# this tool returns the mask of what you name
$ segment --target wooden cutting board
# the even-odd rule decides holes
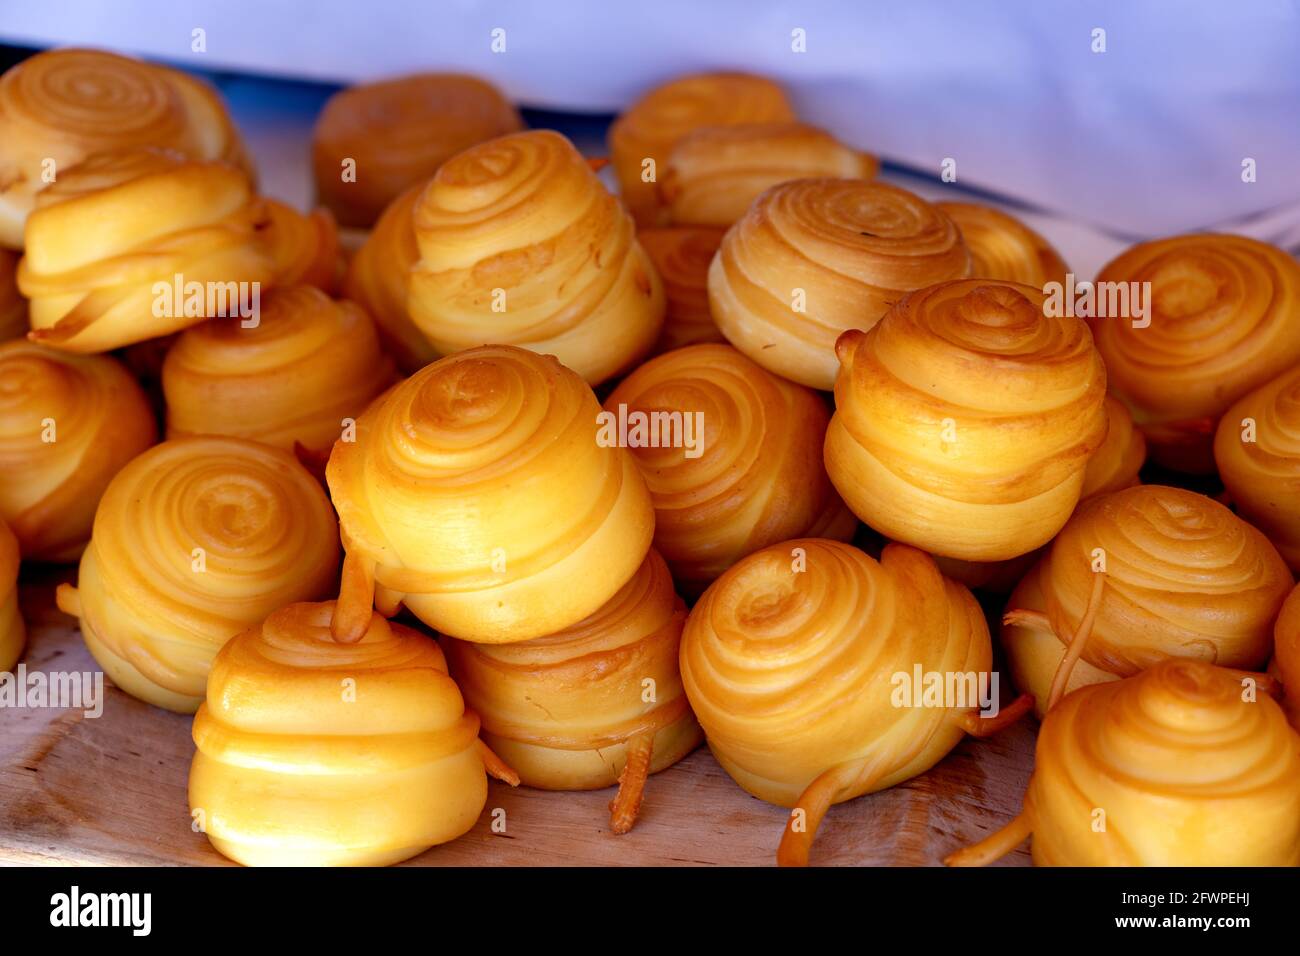
[[[192,827],[185,793],[192,750],[189,717],[162,711],[132,698],[107,684],[102,716],[88,720],[80,710],[0,709],[0,864],[228,865]],[[638,823],[631,833],[620,837],[609,832],[607,806],[613,791],[557,793],[491,783],[487,807],[473,831],[453,842],[430,850],[406,865],[771,865],[788,812],[743,793],[704,749],[650,779]],[[989,740],[965,740],[933,770],[900,786],[832,807],[818,834],[811,861],[816,865],[937,865],[945,854],[979,839],[1011,818],[1019,809],[1031,768],[1036,725],[1032,716]],[[25,661],[29,670],[98,670],[73,621],[53,608],[53,577],[23,583],[22,600],[30,631]],[[505,809],[505,833],[493,834],[491,809]],[[1026,846],[1002,860],[1002,865],[1028,865]]]

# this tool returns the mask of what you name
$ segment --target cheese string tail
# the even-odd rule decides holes
[[[819,775],[803,792],[791,812],[777,852],[777,864],[783,867],[807,867],[813,841],[820,824],[836,797],[855,776],[853,764],[845,763],[832,768]],[[795,828],[801,822],[801,828]]]
[[[611,830],[619,834],[630,832],[636,820],[642,800],[653,752],[654,733],[640,733],[629,738],[626,742],[626,763],[618,778],[618,792],[609,805]]]
[[[980,842],[952,853],[944,859],[944,865],[952,867],[980,867],[988,865],[1009,853],[1032,834],[1032,823],[1027,813],[1023,810],[1007,824]]]
[[[869,792],[889,767],[903,765],[914,759],[924,748],[929,735],[919,735],[907,752],[896,756],[892,763],[879,754],[867,759],[842,763],[822,773],[804,790],[791,812],[777,852],[778,867],[804,867],[808,865],[811,848],[818,828],[829,808],[840,794],[851,788],[858,793]],[[795,829],[795,824],[801,821],[804,825],[799,829]],[[801,809],[803,813],[802,819],[797,814]]]
[[[1034,700],[1032,694],[1022,693],[1010,705],[1000,708],[996,714],[985,716],[976,710],[963,712],[957,719],[960,727],[968,734],[977,738],[985,738],[1002,731],[1016,722],[1033,708]]]
[[[81,603],[78,589],[74,585],[67,583],[61,583],[56,587],[55,598],[56,605],[60,611],[74,617],[83,617]]]
[[[1050,621],[1045,612],[1026,609],[1009,609],[1002,616],[1002,623],[1007,626],[1014,626],[1043,631],[1049,633],[1053,631]]]
[[[355,643],[363,637],[369,626],[373,614],[375,593],[375,561],[352,550],[345,555],[338,599],[330,627],[333,638],[340,643]]]
[[[1105,584],[1105,572],[1095,571],[1093,585],[1086,605],[1084,614],[1074,634],[1066,646],[1065,654],[1059,664],[1053,680],[1046,707],[1048,711],[1063,697],[1075,665],[1081,657],[1094,626],[1096,618],[1099,612]]]
[[[979,843],[956,852],[943,860],[946,866],[984,866],[1004,856],[1030,835],[1031,825],[1027,814],[1023,811],[1006,825]],[[987,718],[974,711],[966,711],[959,719],[959,725],[969,734],[978,738],[987,737],[1004,729],[1017,721],[1034,706],[1034,697],[1029,694],[1022,694],[1008,706],[1000,709],[999,713]]]
[[[517,772],[512,768],[480,738],[475,739],[478,752],[483,761],[485,769],[488,775],[513,787],[519,786],[521,781]]]
[[[341,643],[354,643],[364,636],[372,617],[376,594],[374,575],[374,564],[372,560],[349,553],[345,559],[339,597],[331,623],[331,635]],[[520,785],[520,776],[479,737],[476,745],[486,771],[492,777],[515,787]],[[394,594],[383,588],[388,615],[395,611]]]

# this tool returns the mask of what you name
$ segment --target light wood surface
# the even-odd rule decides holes
[[[185,791],[191,754],[190,718],[153,708],[107,685],[102,716],[88,720],[80,710],[0,709],[0,864],[217,865],[228,864],[191,825]],[[476,827],[461,839],[426,852],[407,865],[772,865],[787,812],[746,795],[720,768],[705,747],[649,781],[638,824],[622,837],[609,832],[607,806],[613,791],[555,793],[491,783],[487,806]],[[812,856],[813,865],[937,865],[945,854],[981,838],[1017,813],[1031,768],[1035,723],[1030,717],[989,740],[966,740],[933,770],[896,788],[832,807],[819,832]],[[29,670],[97,670],[73,622],[52,608],[52,580],[23,584],[23,602],[31,632],[25,660]],[[492,809],[505,809],[505,833],[492,833]],[[1030,861],[1024,845],[1000,865],[1026,865]]]

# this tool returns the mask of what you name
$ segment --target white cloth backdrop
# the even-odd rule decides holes
[[[120,49],[197,68],[349,83],[413,70],[454,69],[484,74],[526,106],[584,112],[613,112],[658,81],[689,71],[734,68],[775,76],[791,89],[803,116],[896,163],[934,177],[945,157],[956,159],[959,185],[992,192],[1103,236],[1101,247],[1190,229],[1227,227],[1293,247],[1300,245],[1300,0],[920,0],[881,2],[842,0],[428,0],[219,0],[189,3],[172,0],[3,0],[0,4],[0,41],[43,46],[74,43]],[[193,29],[205,30],[206,53],[191,52]],[[493,29],[505,29],[505,53],[491,52]],[[791,33],[805,30],[807,53],[792,52]],[[1257,182],[1242,182],[1242,161],[1256,163]],[[1105,30],[1106,52],[1092,52],[1096,28]]]

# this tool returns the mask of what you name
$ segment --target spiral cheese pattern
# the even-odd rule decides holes
[[[412,219],[413,210],[423,188],[422,183],[406,191],[385,209],[366,241],[352,258],[343,285],[343,295],[361,305],[376,323],[386,349],[406,374],[411,374],[438,358],[438,353],[411,319],[408,309],[408,287],[411,271],[419,258]]]
[[[578,376],[551,357],[508,346],[489,346],[461,352],[431,364],[393,389],[357,421],[356,441],[335,444],[326,475],[340,517],[349,563],[372,572],[384,608],[401,602],[434,629],[464,639],[490,643],[532,639],[566,628],[595,611],[631,578],[650,547],[654,510],[634,460],[625,450],[597,443],[599,402]]]
[[[198,434],[222,434],[251,439],[292,452],[296,443],[311,451],[327,453],[349,422],[359,417],[373,399],[397,379],[393,365],[381,349],[373,324],[354,303],[332,300],[314,286],[300,284],[268,293],[257,327],[243,328],[239,319],[217,319],[183,332],[169,352],[163,366],[163,386],[167,404],[167,433],[169,438]]]
[[[433,175],[448,158],[478,143],[521,130],[523,124],[519,114],[494,86],[471,75],[431,72],[347,88],[331,97],[321,112],[313,134],[312,155],[317,188],[323,202],[346,227],[369,227],[403,191]]]
[[[1169,660],[1124,681],[1091,686],[1066,697],[1043,721],[1036,748],[1036,765],[1024,806],[1033,830],[1032,856],[1037,865],[1092,866],[1300,866],[1300,737],[1289,728],[1277,703],[1265,696],[1246,701],[1240,676],[1194,660]],[[1105,813],[1105,830],[1094,828],[1098,808]]]
[[[22,654],[26,639],[25,626],[19,605],[18,576],[20,565],[19,543],[4,520],[0,520],[0,672],[12,672]]]
[[[1208,497],[1180,489],[1153,485],[1135,487],[1086,502],[1058,535],[1044,561],[1043,579],[1048,615],[1059,633],[1071,633],[1080,618],[1091,586],[1093,553],[1099,547],[1104,551],[1107,594],[1083,658],[1090,663],[1126,676],[1167,656],[1193,657],[1229,667],[1252,668],[1263,664],[1268,655],[1272,623],[1293,582],[1277,551],[1259,531],[1232,514],[1230,510]]]
[[[1142,485],[1091,499],[1082,504],[1057,537],[1036,572],[1033,583],[1018,590],[1008,607],[1045,613],[1050,633],[1009,624],[1001,635],[1021,687],[1041,702],[1048,699],[1047,690],[1068,642],[1084,618],[1102,560],[1105,582],[1081,661],[1091,666],[1072,687],[1111,675],[1126,677],[1169,657],[1192,658],[1231,668],[1256,669],[1269,658],[1274,620],[1294,580],[1277,551],[1261,533],[1214,500],[1189,491],[1157,485]]]
[[[1108,368],[1111,390],[1131,408],[1157,459],[1169,466],[1190,471],[1213,471],[1211,448],[1214,424],[1234,401],[1300,362],[1300,263],[1278,248],[1253,239],[1234,235],[1194,234],[1138,244],[1101,269],[1097,282],[1150,283],[1149,326],[1119,318],[1092,319],[1095,340]]]
[[[654,350],[656,354],[699,343],[726,341],[710,315],[707,290],[707,277],[709,266],[721,243],[724,230],[705,227],[653,227],[638,230],[637,237],[650,259],[663,284],[666,298],[665,324]]]
[[[117,361],[105,356],[79,356],[56,351],[20,339],[0,344],[0,512],[19,541],[26,560],[76,561],[89,539],[96,506],[113,476],[129,461],[154,443],[158,437],[152,409],[141,388]]]
[[[136,458],[114,477],[98,507],[91,543],[82,558],[77,587],[60,586],[59,605],[79,617],[86,644],[112,680],[128,693],[167,709],[192,713],[202,701],[209,668],[218,650],[231,637],[288,603],[325,594],[334,582],[338,564],[337,525],[320,485],[287,453],[259,443],[229,437],[205,436],[166,441]]]
[[[24,221],[33,208],[35,195],[50,182],[49,173],[61,179],[65,171],[95,154],[152,146],[174,149],[197,160],[224,160],[249,169],[244,148],[222,102],[211,87],[188,74],[101,51],[81,49],[63,49],[37,53],[0,75],[0,184],[0,245],[22,248]]]
[[[828,540],[800,539],[772,546],[743,559],[715,582],[691,611],[682,639],[681,668],[687,695],[718,761],[745,790],[767,801],[790,807],[817,776],[843,764],[852,770],[833,799],[836,803],[896,784],[928,769],[948,752],[963,735],[949,708],[895,706],[894,674],[912,675],[915,664],[932,673],[985,672],[991,665],[991,646],[981,609],[966,589],[942,577],[929,556],[903,545],[888,545],[879,563],[849,545]]]
[[[873,156],[846,146],[824,130],[801,123],[764,123],[705,127],[686,135],[673,146],[659,186],[661,202],[671,224],[728,227],[742,216],[752,202],[768,188],[790,180],[822,177],[871,180],[879,169],[879,161]]]
[[[417,632],[374,615],[362,639],[353,644],[334,643],[329,632],[333,603],[291,604],[229,641],[214,660],[204,705],[199,708],[192,728],[196,751],[189,778],[189,803],[212,843],[222,854],[248,865],[381,865],[400,861],[463,834],[475,824],[488,794],[483,761],[477,748],[478,718],[466,709],[437,644]]]
[[[694,596],[739,559],[752,552],[790,538],[812,536],[849,540],[858,522],[829,483],[822,460],[822,446],[829,416],[820,395],[770,374],[727,344],[702,344],[665,353],[640,367],[612,392],[604,405],[609,416],[649,422],[644,440],[654,443],[632,448],[655,507],[655,544],[668,562],[683,593]],[[690,446],[674,442],[677,437],[690,440]],[[629,447],[636,433],[629,429]]]
[[[410,316],[437,350],[444,354],[483,344],[513,344],[554,355],[593,385],[630,368],[651,349],[661,330],[665,306],[662,286],[645,252],[636,241],[632,221],[568,140],[552,131],[532,131],[498,138],[467,150],[443,165],[422,193],[412,214],[420,256],[409,281]]]
[[[780,184],[763,193],[727,233],[708,273],[709,300],[714,320],[730,342],[769,371],[811,387],[829,391],[836,376],[835,340],[845,329],[870,329],[907,291],[972,274],[970,255],[955,224],[935,207],[906,190],[880,183],[843,179],[805,179]]]
[[[100,352],[168,334],[218,314],[235,314],[251,297],[252,288],[272,281],[275,264],[259,233],[268,222],[265,204],[256,198],[244,173],[229,164],[191,162],[174,153],[150,149],[96,156],[67,171],[40,193],[40,202],[26,224],[26,253],[18,272],[19,287],[30,301],[31,339],[69,351]]]
[[[835,386],[836,409],[826,436],[826,468],[836,488],[857,516],[885,535],[941,555],[972,561],[1006,560],[1046,544],[1065,523],[1079,500],[1088,461],[1105,437],[1105,371],[1084,322],[1072,318],[1048,319],[1042,314],[1042,293],[1030,287],[987,280],[965,280],[938,284],[909,295],[870,331],[845,333],[836,345],[843,367]]]
[[[1238,400],[1222,417],[1215,436],[1214,455],[1220,476],[1239,513],[1262,531],[1277,547],[1294,572],[1300,572],[1300,364]]]
[[[663,559],[652,549],[632,579],[595,613],[569,628],[543,638],[512,644],[475,644],[448,638],[446,646],[450,666],[471,707],[482,716],[485,740],[528,786],[559,790],[604,788],[618,781],[627,786],[625,770],[638,759],[638,748],[648,749],[647,762],[636,783],[638,805],[644,776],[667,768],[694,749],[703,735],[688,706],[679,673],[678,650],[686,612]]]
[[[662,175],[674,145],[684,136],[699,128],[761,123],[781,123],[796,120],[793,109],[780,85],[764,78],[740,73],[711,73],[682,77],[653,89],[630,106],[609,128],[608,145],[624,202],[641,225],[662,224],[663,212],[658,200],[656,182]],[[653,159],[655,175],[650,181],[643,180],[644,161]]]

